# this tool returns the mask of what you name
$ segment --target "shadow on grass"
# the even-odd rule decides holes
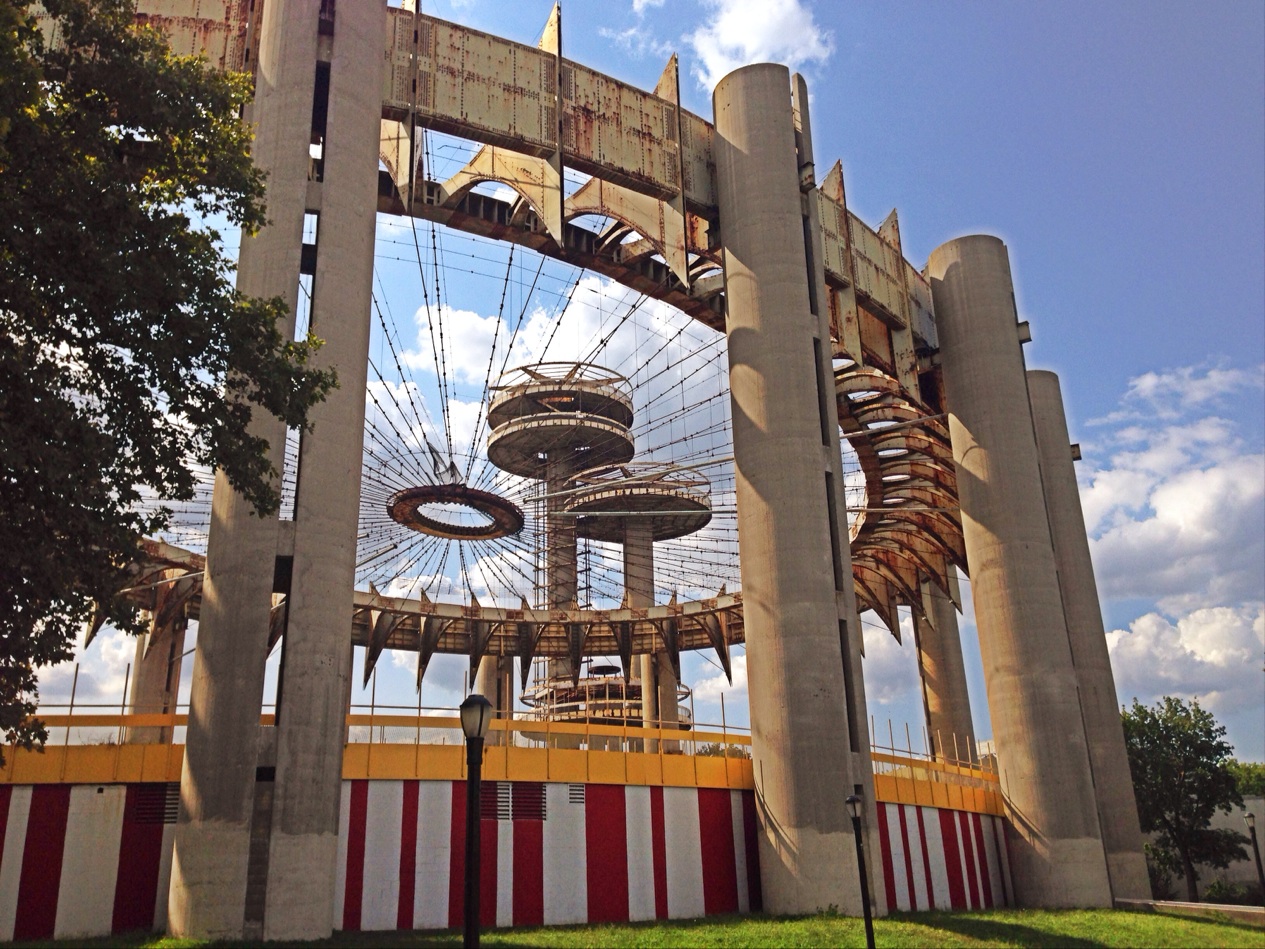
[[[935,945],[943,941],[943,936],[936,936],[947,931],[967,939],[983,942],[1036,947],[1070,947],[1074,949],[1090,949],[1094,947],[1107,947],[1109,943],[1033,927],[1018,921],[1011,922],[993,917],[984,918],[964,913],[925,912],[921,913],[894,913],[887,917],[889,921],[902,923],[911,929],[924,929],[927,933],[926,945]]]

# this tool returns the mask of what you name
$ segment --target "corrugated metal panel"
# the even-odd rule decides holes
[[[852,244],[858,291],[868,297],[884,311],[885,315],[899,322],[903,322],[901,305],[904,289],[900,276],[899,254],[854,214],[848,212],[849,233]]]
[[[818,190],[817,192],[820,226],[822,231],[823,261],[825,273],[839,283],[850,283],[852,278],[847,259],[846,209],[839,203]]]
[[[677,194],[677,110],[673,103],[575,63],[564,61],[562,72],[563,112],[563,146],[567,165],[592,173],[611,177],[618,182],[636,183],[661,196]]]
[[[435,128],[538,155],[555,151],[554,88],[555,57],[540,50],[422,15],[418,19],[418,75],[417,106],[419,117]]]
[[[918,343],[931,348],[938,348],[938,335],[935,324],[934,311],[930,286],[926,278],[909,263],[905,261],[906,279],[910,304],[911,327]]]

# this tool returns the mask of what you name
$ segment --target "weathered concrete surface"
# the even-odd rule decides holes
[[[481,658],[475,678],[473,692],[483,695],[491,702],[498,721],[510,721],[513,716],[515,694],[514,689],[514,656],[488,656]],[[503,745],[506,738],[506,732],[501,730],[491,730],[484,741],[488,745]]]
[[[1058,377],[1049,371],[1029,371],[1027,378],[1046,502],[1085,731],[1088,740],[1100,823],[1114,898],[1148,899],[1151,893],[1138,814],[1090,552]]]
[[[254,798],[257,742],[279,526],[276,518],[257,518],[250,506],[217,471],[214,487],[206,569],[191,689],[189,723],[182,774],[180,817],[176,828],[168,913],[169,932],[177,937],[241,939],[243,931],[250,825]],[[296,304],[309,159],[308,152],[317,41],[317,4],[272,0],[263,13],[255,97],[250,116],[257,126],[251,155],[267,176],[268,225],[255,236],[243,238],[238,264],[238,290],[253,297],[281,297],[293,312]],[[285,432],[282,422],[256,413],[250,432],[269,441],[274,469],[282,470]]]
[[[1006,245],[993,236],[970,236],[948,242],[934,251],[927,266],[933,292],[965,542],[990,711],[1007,810],[1007,835],[1016,899],[1023,906],[1070,907],[1110,906],[1111,892],[1098,823],[1088,749],[1077,699],[1077,678],[1069,645],[1031,417]]]
[[[137,639],[131,684],[129,688],[128,711],[134,714],[163,714],[175,712],[176,708],[187,622],[182,616],[163,630],[151,619],[150,631]],[[159,725],[127,728],[124,741],[128,743],[171,743],[173,730]]]
[[[320,939],[332,933],[344,732],[344,692],[350,669],[346,623],[351,612],[362,457],[377,188],[378,143],[385,5],[373,2],[338,5],[334,29],[317,257],[312,294],[312,330],[325,341],[315,361],[338,370],[339,387],[311,413],[312,430],[302,438],[295,516],[294,565],[283,684],[284,696],[277,723],[277,763],[264,934],[266,939]]]
[[[927,581],[923,581],[921,589],[925,610],[931,620],[930,624],[923,621],[917,612],[913,614],[921,681],[928,732],[938,757],[962,761],[973,760],[975,753],[975,742],[970,703],[957,619],[957,611],[952,601]]]
[[[784,66],[764,64],[742,68],[724,78],[714,91],[715,150],[728,310],[727,323],[740,553],[745,612],[753,757],[760,828],[759,841],[764,908],[771,913],[805,913],[834,906],[856,916],[861,910],[853,836],[844,800],[859,782],[849,744],[843,662],[827,659],[840,656],[841,633],[828,498],[831,452],[838,455],[837,422],[822,415],[821,371],[814,347],[821,325],[810,304],[809,279],[789,75]]]

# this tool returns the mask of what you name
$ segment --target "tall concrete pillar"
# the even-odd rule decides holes
[[[677,680],[666,652],[660,650],[640,657],[639,674],[641,680],[643,724],[649,728],[674,728],[678,722]],[[646,608],[654,605],[654,575],[653,528],[647,519],[627,518],[624,529],[624,582],[629,608]],[[679,752],[679,742],[664,743],[663,752],[674,753]],[[652,753],[660,750],[657,741],[650,740],[645,750]]]
[[[929,265],[965,541],[991,717],[1006,805],[1008,844],[1016,898],[1024,906],[1075,907],[1110,906],[1111,896],[1098,820],[1088,750],[1077,697],[1077,678],[1070,650],[1031,417],[1006,245],[993,236],[970,236],[948,242],[932,252]]]
[[[1084,724],[1093,772],[1098,812],[1114,898],[1150,899],[1150,887],[1134,792],[1087,535],[1074,467],[1058,377],[1049,371],[1030,371],[1027,375],[1032,414],[1035,427],[1047,509]]]
[[[336,877],[344,729],[344,682],[350,674],[347,620],[351,616],[364,423],[377,191],[385,6],[380,2],[338,4],[329,52],[329,92],[312,305],[312,331],[325,341],[315,360],[338,371],[339,387],[311,412],[312,431],[303,436],[299,456],[299,485],[295,505],[294,555],[286,649],[284,699],[277,726],[277,758],[264,934],[267,939],[316,939],[328,937],[334,928],[332,896]]]
[[[486,655],[481,660],[477,670],[473,691],[486,697],[492,704],[497,720],[507,722],[513,719],[514,699],[514,663],[513,656]],[[511,732],[494,729],[488,733],[486,740],[487,745],[503,745]]]
[[[964,761],[975,760],[975,743],[969,696],[957,620],[957,610],[952,601],[925,580],[921,589],[925,611],[932,622],[924,622],[916,611],[913,615],[923,696],[928,732],[937,758]]]
[[[167,925],[172,935],[205,939],[242,938],[258,748],[261,741],[260,718],[276,557],[284,534],[277,519],[256,517],[250,504],[216,472],[206,566],[190,697],[190,721],[182,770],[180,816],[175,830]],[[270,0],[263,13],[252,119],[257,128],[251,157],[267,175],[267,226],[242,241],[238,264],[237,289],[250,296],[283,299],[294,313],[298,293],[318,31],[316,3]],[[267,441],[274,470],[282,471],[286,428],[278,419],[255,412],[250,433]]]
[[[815,280],[821,259],[809,260],[800,173],[811,164],[811,153],[797,155],[789,71],[781,65],[760,64],[739,69],[722,79],[714,93],[718,203],[723,230],[728,346],[740,554],[746,629],[753,760],[760,825],[759,842],[764,907],[771,913],[804,913],[835,906],[854,916],[862,913],[854,841],[844,798],[866,786],[850,741],[848,663],[847,591],[852,587],[846,531],[839,531],[836,468],[840,450],[821,337],[821,318],[812,301],[823,299]]]
[[[156,614],[151,620],[149,632],[138,638],[128,699],[129,712],[136,714],[163,714],[174,713],[176,709],[187,622],[183,615],[160,627]],[[126,743],[171,743],[172,729],[163,725],[128,728],[125,738]]]

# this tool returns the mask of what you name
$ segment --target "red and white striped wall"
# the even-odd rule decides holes
[[[174,825],[174,796],[166,784],[95,785],[0,785],[0,941],[57,938],[78,938],[119,932],[165,928],[167,896]]]
[[[675,918],[748,911],[760,908],[754,800],[750,792],[723,789],[504,782],[483,784],[481,836],[482,924],[488,927]],[[464,782],[406,781],[352,781],[344,782],[335,916],[345,930],[450,928],[461,926],[466,804]]]
[[[492,926],[644,920],[754,911],[761,909],[754,795],[750,790],[520,782],[484,782],[481,804],[482,924]],[[164,930],[178,784],[0,785],[0,941],[94,936],[138,930]],[[334,918],[344,930],[455,928],[461,926],[465,814],[464,781],[344,781]],[[1008,904],[1008,871],[1000,817],[880,802],[878,811],[883,881],[889,906],[905,910],[985,907]]]
[[[1010,905],[1008,865],[1002,818],[995,816],[933,808],[880,802],[877,809],[883,876],[888,907],[906,911],[937,909],[973,909]]]

